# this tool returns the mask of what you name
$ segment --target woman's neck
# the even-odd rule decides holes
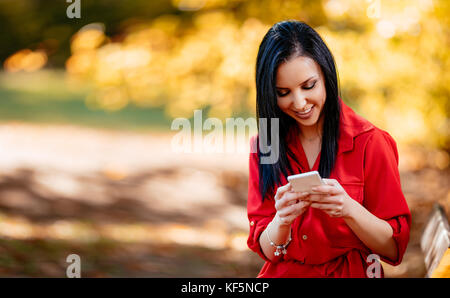
[[[317,122],[315,125],[311,126],[303,126],[299,125],[300,131],[300,136],[299,136],[302,141],[312,142],[315,141],[320,140],[322,139],[323,125],[323,121],[322,116]]]

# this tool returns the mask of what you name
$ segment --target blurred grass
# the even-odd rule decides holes
[[[46,73],[16,74],[0,74],[0,122],[8,122],[15,121],[42,124],[67,124],[110,129],[145,131],[148,130],[165,131],[170,129],[171,120],[165,115],[162,107],[149,108],[145,107],[140,107],[130,104],[118,111],[109,111],[88,108],[85,101],[89,89],[86,85],[74,91],[67,83],[63,74],[56,71],[46,71]]]

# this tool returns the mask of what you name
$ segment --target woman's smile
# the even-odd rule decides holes
[[[305,110],[300,112],[298,111],[293,111],[296,116],[301,119],[308,119],[313,113],[314,105]]]

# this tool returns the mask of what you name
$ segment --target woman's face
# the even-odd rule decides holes
[[[280,64],[277,70],[276,81],[277,103],[281,110],[296,120],[300,127],[307,127],[317,125],[326,99],[326,93],[324,77],[319,65],[313,59],[303,56],[298,56]]]

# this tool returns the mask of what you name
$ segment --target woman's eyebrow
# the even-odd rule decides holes
[[[300,85],[302,85],[312,79],[316,77],[316,75],[314,75],[312,76],[306,80],[299,84]],[[275,87],[278,89],[288,89],[290,88],[279,87]]]

